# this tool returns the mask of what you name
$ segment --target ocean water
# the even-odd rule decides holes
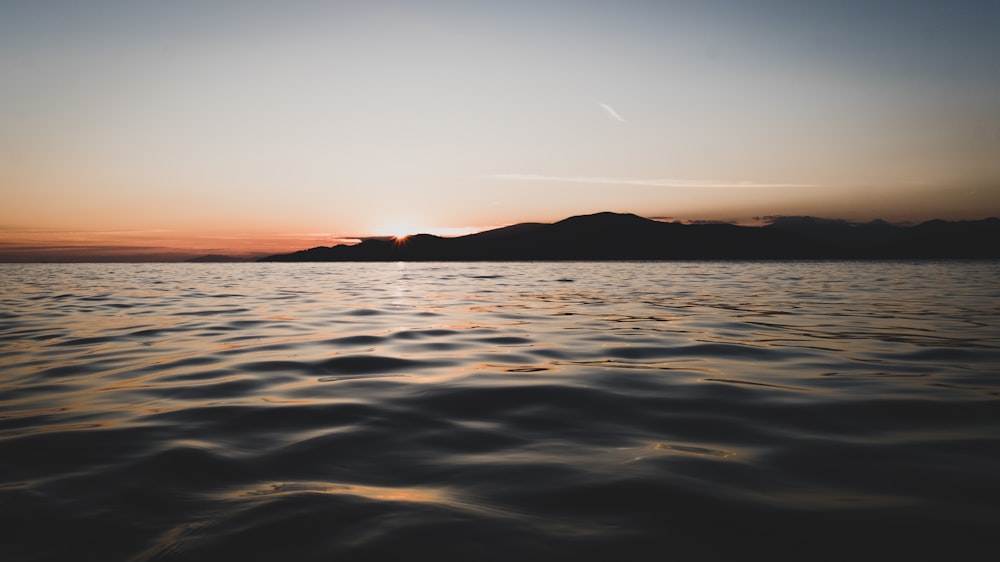
[[[0,265],[0,555],[1,560],[709,560],[994,560],[1000,510],[1000,262],[429,263]]]

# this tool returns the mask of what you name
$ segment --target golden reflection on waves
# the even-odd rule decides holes
[[[87,266],[0,268],[0,286],[12,296],[0,327],[0,505],[0,528],[28,529],[4,543],[4,560],[70,560],[85,547],[90,558],[111,560],[270,559],[312,552],[319,560],[362,551],[371,560],[391,545],[417,545],[428,536],[449,536],[440,549],[465,556],[498,545],[496,559],[536,560],[591,553],[593,545],[608,545],[597,559],[625,558],[664,545],[681,559],[736,559],[749,540],[762,550],[774,547],[775,528],[807,545],[826,544],[830,529],[873,537],[891,522],[885,546],[950,532],[946,553],[963,539],[993,536],[996,474],[998,311],[986,305],[995,294],[999,264],[532,264],[425,264]],[[79,541],[28,541],[62,533]],[[890,290],[886,278],[905,280],[905,291]],[[722,549],[716,557],[702,550],[706,544]]]
[[[321,494],[335,496],[352,496],[378,502],[409,503],[422,504],[482,516],[518,520],[551,527],[556,533],[571,534],[576,532],[571,525],[565,525],[557,521],[489,506],[469,499],[461,499],[454,494],[439,488],[423,487],[393,487],[313,481],[314,482],[278,482],[233,490],[223,495],[220,499],[236,501],[245,501],[289,494]]]
[[[454,506],[455,502],[449,495],[440,490],[430,488],[404,487],[389,487],[321,482],[282,482],[232,491],[224,496],[228,499],[242,499],[293,493],[312,493],[346,495],[350,495],[378,501],[405,502],[411,502]]]
[[[471,497],[464,498],[443,489],[427,487],[392,487],[312,481],[308,482],[277,482],[232,490],[218,499],[241,502],[251,501],[289,494],[320,494],[334,496],[351,496],[377,502],[416,504],[441,508],[451,512],[461,513],[469,517],[511,521],[528,528],[543,529],[552,537],[596,536],[614,531],[617,527],[597,522],[586,522],[566,520],[560,517],[549,516],[495,507]]]

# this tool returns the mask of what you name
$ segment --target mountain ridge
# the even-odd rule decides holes
[[[863,223],[813,217],[772,217],[766,226],[741,226],[724,223],[696,223],[662,222],[629,213],[602,212],[593,214],[572,216],[553,223],[522,223],[453,238],[420,233],[400,240],[369,238],[356,245],[323,246],[265,257],[259,261],[572,261],[740,259],[983,259],[1000,258],[1000,218],[991,218],[973,221],[929,221],[911,226],[895,225],[879,220]]]

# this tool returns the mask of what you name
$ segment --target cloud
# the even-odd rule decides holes
[[[625,119],[620,116],[617,111],[607,104],[598,102],[598,103],[611,117],[620,122],[625,122]]]
[[[813,184],[785,183],[770,183],[747,181],[711,180],[665,179],[618,178],[586,176],[559,176],[536,174],[493,174],[490,178],[515,181],[556,182],[591,184],[628,185],[675,188],[800,188],[817,187]]]

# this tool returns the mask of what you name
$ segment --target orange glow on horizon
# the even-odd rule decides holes
[[[0,262],[52,261],[57,262],[88,261],[176,261],[207,255],[219,255],[244,259],[254,259],[270,255],[294,252],[321,246],[355,245],[368,236],[391,236],[399,243],[416,234],[426,233],[441,236],[459,236],[489,230],[494,226],[422,228],[413,223],[388,223],[382,228],[369,230],[336,232],[304,231],[295,232],[238,230],[222,231],[155,229],[22,229],[14,228],[0,229]]]
[[[407,238],[412,235],[426,232],[426,229],[411,221],[399,219],[383,222],[373,229],[373,234],[377,236],[389,236],[399,242],[403,241]]]
[[[326,233],[212,233],[160,230],[110,230],[106,231],[84,230],[54,230],[9,230],[0,232],[0,261],[105,261],[121,258],[131,260],[175,261],[211,254],[249,259],[301,250],[319,246],[351,245],[359,242],[358,238],[344,237]]]
[[[435,227],[405,219],[397,219],[383,222],[371,229],[371,236],[390,236],[398,242],[402,242],[412,236],[419,234],[428,234],[445,237],[456,237],[480,232],[494,228],[493,226],[467,227]]]

